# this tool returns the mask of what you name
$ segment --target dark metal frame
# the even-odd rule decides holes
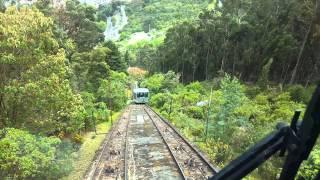
[[[226,180],[241,179],[255,169],[273,155],[280,151],[280,156],[284,156],[286,155],[285,160],[279,180],[293,180],[297,173],[302,162],[307,159],[315,144],[320,132],[320,85],[318,85],[306,110],[303,120],[299,124],[298,121],[301,111],[296,111],[292,119],[290,126],[281,123],[277,125],[277,130],[270,134],[255,145],[220,171],[214,176],[209,179],[214,180]],[[320,178],[320,171],[318,175]]]

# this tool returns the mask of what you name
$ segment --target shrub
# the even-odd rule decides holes
[[[293,100],[297,102],[304,102],[305,99],[307,99],[306,92],[305,88],[301,85],[292,85],[294,86],[290,86],[288,89],[288,91],[292,99]]]
[[[320,146],[318,143],[310,155],[308,159],[302,166],[299,171],[298,175],[298,179],[315,179],[315,178],[320,170]]]
[[[82,136],[80,134],[77,134],[73,135],[72,139],[75,143],[82,144],[84,140]]]
[[[192,106],[190,106],[186,108],[186,114],[190,117],[198,119],[202,119],[203,120],[205,116],[204,115],[204,111],[202,107]]]
[[[171,98],[167,95],[169,94],[163,93],[160,93],[156,94],[152,96],[151,95],[150,103],[153,107],[160,108],[162,108],[166,102],[167,102],[171,101],[169,99]]]
[[[62,143],[60,139],[53,137],[44,137],[33,135],[26,131],[10,128],[0,130],[0,176],[15,179],[59,179],[66,175],[71,171],[72,167],[71,161],[68,155],[70,152],[70,146],[66,146],[66,144]]]

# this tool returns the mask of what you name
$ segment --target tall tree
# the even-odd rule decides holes
[[[17,127],[26,128],[36,132],[41,132],[47,134],[56,134],[61,132],[68,133],[72,133],[78,130],[82,127],[82,121],[81,114],[83,110],[82,102],[81,98],[73,93],[70,87],[69,82],[66,78],[67,74],[67,69],[65,63],[65,54],[63,50],[59,49],[58,42],[54,39],[53,30],[53,21],[45,16],[36,9],[22,8],[18,10],[14,7],[9,7],[5,13],[0,13],[0,55],[1,53],[0,62],[0,127]]]

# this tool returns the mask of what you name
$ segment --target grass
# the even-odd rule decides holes
[[[84,174],[85,174],[87,169],[90,167],[91,163],[92,162],[96,152],[99,148],[111,126],[111,121],[101,123],[96,126],[97,131],[97,135],[93,132],[89,132],[87,133],[83,136],[84,140],[82,145],[78,152],[78,155],[73,164],[74,168],[72,172],[66,177],[65,176],[64,180],[72,180],[83,179]],[[113,114],[112,118],[114,123],[117,120],[120,115],[120,112],[118,112]]]

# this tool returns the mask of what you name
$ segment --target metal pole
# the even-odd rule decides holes
[[[109,97],[108,101],[110,112],[110,117],[111,125],[113,125],[112,114],[112,106],[111,97]],[[111,89],[111,80],[109,80],[109,84],[108,89],[109,94],[112,94]]]
[[[94,115],[94,111],[92,109],[92,119],[93,121],[95,134],[97,134],[96,129],[96,123]]]
[[[171,96],[170,95],[171,99],[170,104],[169,114],[169,118],[170,120],[172,109],[172,102],[173,100]]]
[[[210,96],[209,101],[208,110],[207,108],[207,113],[206,126],[205,139],[206,145],[207,143],[208,130],[208,126],[210,113],[211,106],[212,96],[213,89],[211,88]]]
[[[112,110],[110,110],[110,115],[111,125],[113,125],[112,112]]]

